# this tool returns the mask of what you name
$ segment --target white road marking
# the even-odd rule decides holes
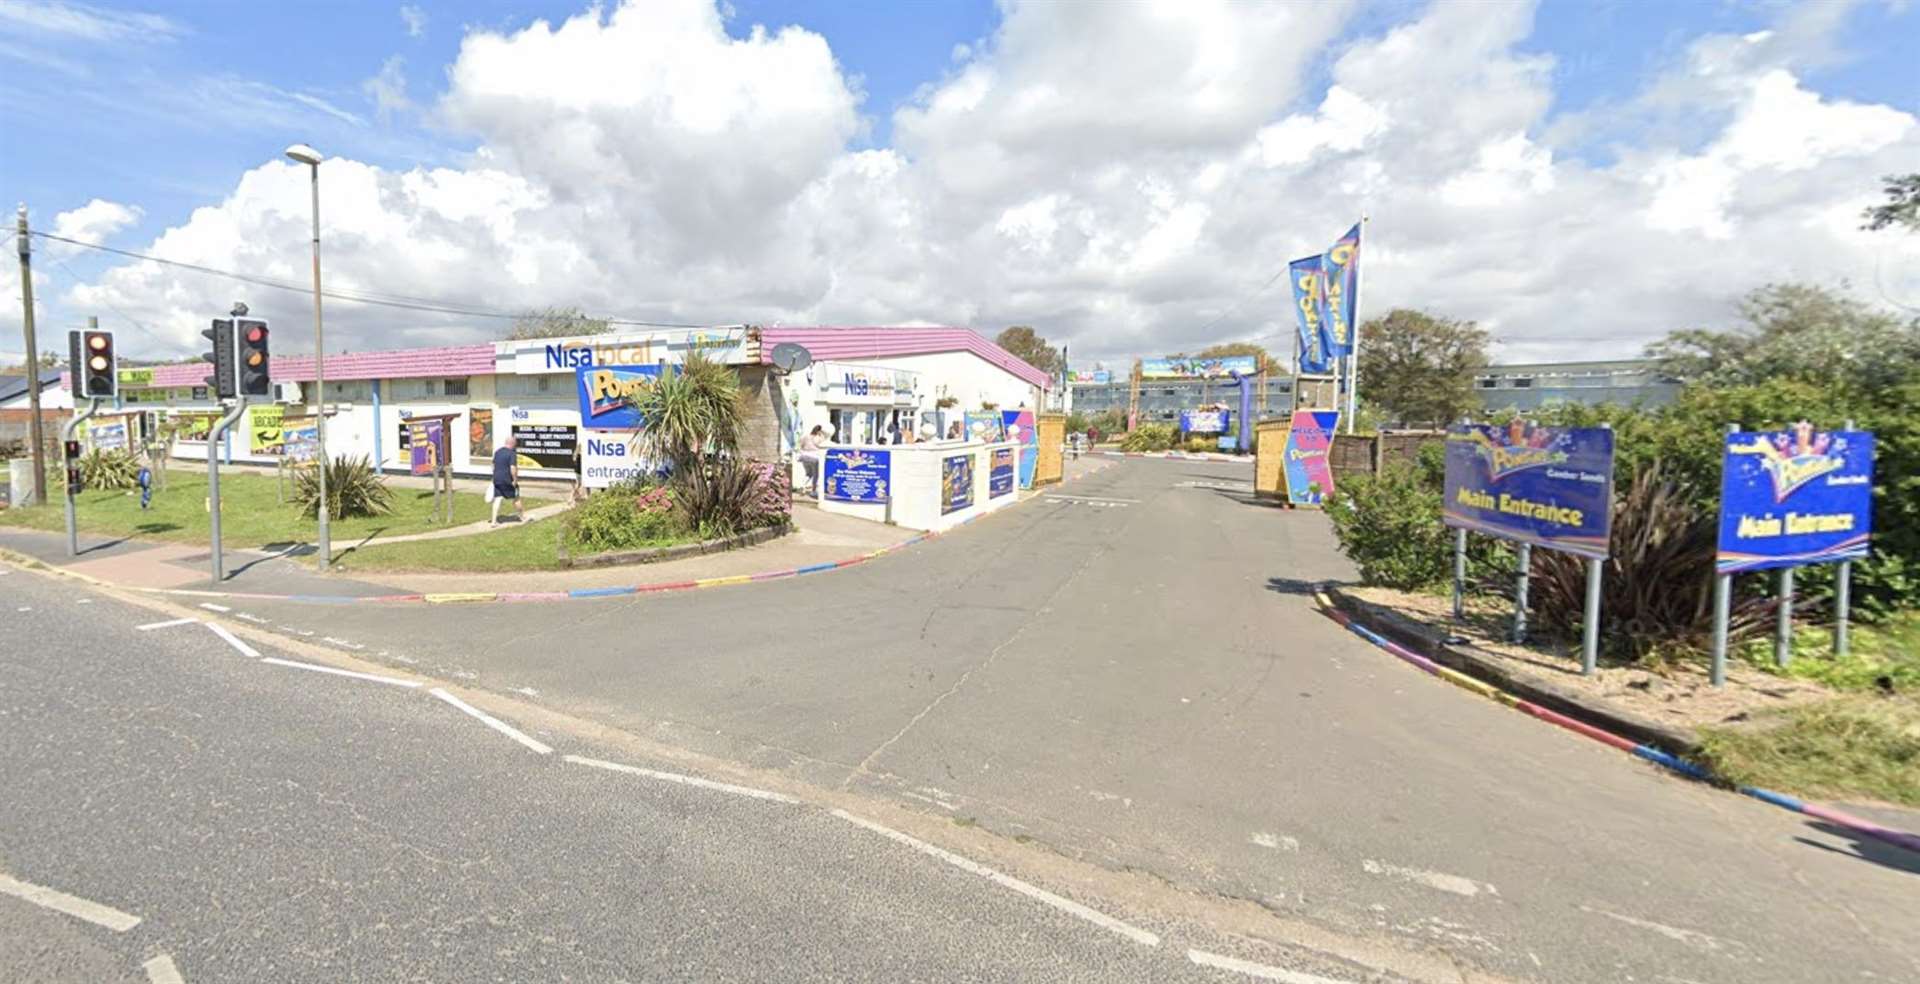
[[[429,692],[437,698],[480,720],[489,727],[503,734],[535,752],[543,755],[552,753],[551,747],[540,742],[463,701],[441,688],[434,688]]]
[[[220,613],[226,613],[232,611],[229,607],[212,603],[200,603],[198,607],[208,610]]]
[[[1195,964],[1244,974],[1259,979],[1283,982],[1283,984],[1350,984],[1348,982],[1313,974],[1282,969],[1196,949],[1188,949],[1187,954],[1189,960]]]
[[[151,984],[184,984],[184,980],[170,957],[164,954],[155,957],[145,963],[143,967]]]
[[[1498,895],[1497,889],[1489,883],[1479,882],[1460,876],[1398,866],[1366,858],[1362,863],[1363,870],[1371,874],[1386,875],[1421,884],[1434,889],[1468,897],[1474,897],[1484,892],[1491,895]]]
[[[268,657],[261,660],[264,663],[325,673],[387,684],[407,688],[415,688],[422,686],[420,682],[348,670],[317,664],[295,661],[274,657]]]
[[[1109,930],[1145,946],[1158,946],[1161,940],[1156,934],[1113,918],[1091,908],[892,829],[839,809],[833,809],[835,816],[941,860],[1040,902]]]
[[[365,645],[357,644],[348,641],[332,637],[322,637],[322,641],[330,643],[353,650],[365,650]]]
[[[32,611],[32,608],[29,606],[21,606],[16,609],[17,612],[24,613]]]
[[[1298,852],[1300,844],[1297,838],[1285,835],[1276,835],[1266,832],[1257,832],[1250,837],[1250,843],[1265,848],[1283,850],[1290,852]]]
[[[1725,948],[1726,944],[1739,942],[1721,939],[1702,932],[1670,926],[1605,910],[1597,909],[1582,905],[1581,909],[1586,912],[1602,915],[1622,923],[1651,931],[1675,941],[1708,951],[1719,951]]]
[[[240,619],[259,624],[269,624],[268,620],[252,614],[244,612],[238,612],[234,614]]]
[[[124,932],[141,923],[141,918],[118,910],[52,889],[17,880],[0,874],[0,893],[11,895],[33,904],[87,921],[117,932]]]
[[[88,598],[81,598],[76,601],[76,604],[92,604],[92,599]]]
[[[260,658],[261,654],[236,636],[223,626],[216,623],[205,623],[212,632],[227,642],[244,655],[250,658]]]
[[[135,627],[136,631],[149,631],[158,629],[198,623],[199,619],[193,618],[179,618],[176,619],[140,625]]]
[[[1107,503],[1122,503],[1135,504],[1141,500],[1127,498],[1103,496],[1084,496],[1059,493],[1047,493],[1046,497],[1051,499]]]
[[[573,755],[565,755],[562,759],[572,763],[642,776],[706,789],[777,802],[796,804],[800,802],[796,797],[781,793],[719,782],[688,775],[665,772]]]

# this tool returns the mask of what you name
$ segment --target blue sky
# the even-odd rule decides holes
[[[96,197],[140,209],[139,218],[112,231],[113,245],[141,249],[234,194],[240,181],[297,141],[396,173],[419,167],[468,168],[472,152],[500,135],[449,131],[434,110],[464,37],[471,31],[516,32],[538,19],[557,23],[586,9],[583,0],[418,0],[414,3],[210,0],[124,3],[9,0],[0,11],[0,197],[28,203],[38,227]],[[1920,49],[1920,4],[1880,2],[1810,6],[1748,0],[1673,3],[1546,0],[1518,38],[1488,51],[1488,59],[1552,58],[1547,109],[1525,125],[1525,137],[1550,147],[1553,162],[1605,169],[1657,143],[1662,152],[1696,153],[1715,141],[1743,103],[1667,104],[1648,93],[1684,67],[1701,37],[1804,32],[1782,62],[1802,87],[1831,102],[1882,104],[1912,113],[1920,87],[1911,52]],[[894,111],[973,66],[996,63],[1008,11],[990,0],[891,3],[880,0],[731,0],[724,30],[743,39],[757,26],[796,25],[824,37],[846,82],[860,92],[863,127],[844,142],[847,152],[891,148]],[[1363,0],[1300,60],[1300,76],[1280,114],[1314,115],[1348,51],[1374,49],[1389,32],[1445,11],[1417,0]],[[60,292],[103,274],[114,263],[83,252],[42,268]],[[370,88],[383,74],[404,84],[406,107],[384,111]],[[1468,10],[1492,20],[1524,8],[1488,3]],[[431,284],[387,286],[389,290],[438,295]],[[1482,94],[1459,89],[1462,108],[1474,107]],[[1009,220],[996,212],[979,217],[988,229]],[[1235,296],[1196,303],[1223,310]],[[1107,10],[1122,18],[1138,12],[1117,3]],[[1072,302],[1051,297],[1044,315]],[[1241,280],[1257,284],[1266,276],[1251,270]]]

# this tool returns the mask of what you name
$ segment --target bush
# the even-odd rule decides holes
[[[1415,466],[1391,465],[1375,476],[1356,476],[1343,480],[1323,504],[1344,553],[1358,568],[1363,583],[1405,590],[1418,590],[1447,581],[1451,576],[1452,532],[1441,523],[1441,497]]]
[[[326,465],[328,512],[330,518],[360,517],[382,515],[392,511],[391,492],[367,455],[352,459],[339,455]],[[294,485],[293,508],[302,513],[316,513],[320,501],[319,486],[321,464],[299,468]]]
[[[83,483],[86,488],[109,490],[135,488],[142,464],[141,459],[127,451],[115,449],[95,449],[80,459],[79,466]],[[49,482],[54,480],[49,474]]]
[[[1193,437],[1188,439],[1185,445],[1185,450],[1196,453],[1210,452],[1218,450],[1218,440],[1213,438]]]
[[[669,480],[675,506],[687,526],[705,539],[731,536],[754,529],[786,522],[789,514],[791,495],[777,466],[729,456],[690,462],[674,471]],[[784,489],[787,505],[783,510],[777,502]]]
[[[677,468],[701,456],[730,452],[735,448],[745,408],[735,369],[695,351],[688,354],[683,364],[669,370],[636,397],[633,404],[646,423],[640,433],[642,456],[652,460],[670,462]]]
[[[1159,452],[1168,450],[1175,440],[1176,430],[1172,424],[1146,424],[1128,433],[1121,441],[1122,450],[1129,452]]]
[[[645,548],[684,538],[688,528],[675,508],[671,492],[667,488],[630,481],[593,493],[566,514],[563,524],[565,542],[570,552],[594,553]]]

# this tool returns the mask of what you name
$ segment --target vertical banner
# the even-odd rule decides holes
[[[248,407],[249,450],[252,455],[283,455],[283,435],[284,407],[279,405],[260,405]]]
[[[1032,488],[1037,461],[1038,439],[1035,414],[1031,409],[1002,411],[1005,440],[1020,443],[1026,446],[1019,468],[1019,484],[1021,488]]]
[[[1298,372],[1312,374],[1324,374],[1331,371],[1331,359],[1324,347],[1324,335],[1321,323],[1323,292],[1321,284],[1321,256],[1315,256],[1293,260],[1289,265],[1289,276],[1293,294],[1297,322]]]
[[[1284,444],[1283,465],[1288,503],[1298,506],[1319,506],[1334,487],[1331,466],[1330,451],[1340,412],[1333,410],[1317,411],[1299,410],[1293,413]]]
[[[1359,254],[1360,226],[1356,224],[1324,254],[1322,261],[1323,289],[1326,300],[1326,315],[1322,327],[1326,352],[1331,357],[1340,358],[1351,354],[1355,327],[1356,292]]]
[[[445,418],[434,417],[407,421],[410,458],[410,474],[417,476],[424,476],[436,474],[440,466],[445,463]]]
[[[974,469],[974,454],[969,453],[943,457],[941,472],[941,511],[943,515],[970,507],[973,503]]]
[[[1013,493],[1015,484],[1015,450],[1011,448],[1000,448],[992,450],[989,476],[989,498],[997,498]]]
[[[1444,524],[1595,559],[1609,556],[1615,435],[1610,429],[1545,427],[1517,418],[1505,426],[1463,425],[1450,429],[1446,441],[1443,517]]]
[[[1871,530],[1875,435],[1866,431],[1816,432],[1810,423],[1802,422],[1787,431],[1728,434],[1725,439],[1721,507],[1716,568],[1720,574],[1862,558],[1867,555]]]
[[[891,474],[890,460],[891,452],[849,448],[829,448],[824,452],[823,469],[823,495],[826,499],[850,502],[886,502],[890,500]]]
[[[490,462],[493,449],[493,417],[494,411],[490,408],[476,408],[469,411],[469,456],[472,463]]]

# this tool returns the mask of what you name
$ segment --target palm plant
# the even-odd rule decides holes
[[[738,379],[732,368],[697,351],[689,353],[682,365],[663,374],[659,380],[636,397],[633,405],[645,422],[637,437],[645,456],[670,463],[677,469],[688,466],[705,456],[732,452],[736,446],[744,409]]]
[[[392,495],[384,480],[367,456],[350,459],[344,455],[336,457],[329,463],[317,463],[299,470],[295,482],[294,507],[304,513],[315,513],[319,500],[318,468],[327,467],[327,487],[329,515],[338,518],[379,515],[391,512]]]

